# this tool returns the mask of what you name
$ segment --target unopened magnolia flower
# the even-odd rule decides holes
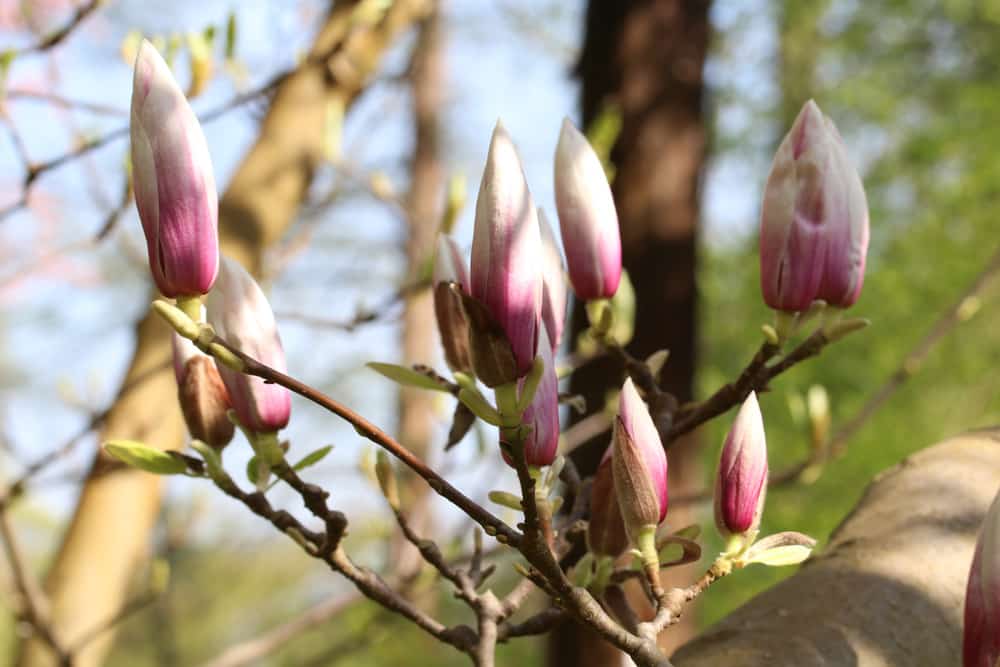
[[[172,339],[173,365],[177,382],[179,403],[191,437],[218,449],[225,447],[233,437],[235,427],[226,415],[230,406],[228,393],[212,358],[202,352],[190,341],[174,333]]]
[[[542,292],[541,317],[553,349],[558,349],[561,342],[566,315],[567,299],[567,289],[564,264],[551,227],[543,210],[538,208],[538,219],[540,227],[542,260],[541,270],[542,278]]]
[[[135,63],[130,121],[132,175],[137,206],[147,244],[150,267],[156,286],[167,297],[204,295],[211,289],[218,271],[219,257],[217,231],[217,195],[212,166],[205,139],[197,119],[167,65],[149,42],[144,40],[140,45]]]
[[[619,413],[615,421],[613,437],[613,453],[612,457],[614,484],[620,510],[629,537],[634,541],[642,530],[657,526],[665,517],[668,505],[667,486],[667,459],[661,440],[647,407],[629,377],[622,387],[619,402]]]
[[[586,138],[565,118],[556,149],[554,172],[557,210],[571,283],[577,296],[584,301],[612,297],[617,292],[622,270],[619,224],[612,193],[600,160]]]
[[[551,464],[557,453],[560,429],[559,416],[559,399],[558,380],[555,369],[551,346],[544,327],[540,330],[539,355],[545,365],[532,402],[522,416],[522,422],[531,425],[532,429],[524,443],[526,460],[529,466],[546,466]]]
[[[597,555],[616,558],[623,553],[628,546],[628,539],[615,492],[612,464],[612,447],[608,447],[599,465],[591,486],[590,519],[588,523],[587,541],[590,551]]]
[[[768,474],[767,452],[762,418],[755,392],[751,392],[742,405],[723,445],[715,486],[715,518],[717,526],[723,535],[746,534],[758,530],[765,497]]]
[[[257,283],[236,261],[223,257],[218,280],[208,297],[207,308],[208,322],[223,339],[247,355],[281,372],[286,372],[285,356],[271,307]],[[233,410],[244,427],[256,433],[267,433],[276,431],[287,425],[290,414],[290,394],[286,388],[217,364],[219,372],[227,388]]]
[[[464,313],[461,293],[454,292],[450,284],[457,284],[460,291],[468,294],[470,283],[465,261],[453,239],[449,236],[442,234],[439,239],[433,274],[434,287],[433,291],[435,314],[447,364],[453,371],[470,372],[472,368],[470,353],[468,323]]]
[[[975,549],[966,591],[963,634],[963,667],[995,667],[1000,661],[1000,493],[997,494],[987,513]]]
[[[526,375],[531,369],[537,349],[541,292],[541,243],[536,211],[517,152],[505,128],[499,121],[494,131],[477,199],[471,263],[471,295],[485,306],[491,316],[502,329],[511,346],[518,376]]]
[[[803,311],[815,300],[821,299],[833,306],[845,308],[856,303],[862,288],[869,235],[868,209],[862,182],[847,154],[846,147],[832,122],[811,99],[804,106],[776,153],[764,192],[760,236],[761,285],[764,299],[768,306],[781,311]]]

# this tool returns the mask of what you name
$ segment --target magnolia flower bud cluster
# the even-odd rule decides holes
[[[862,287],[869,236],[869,221],[866,197],[859,175],[850,160],[844,143],[832,121],[810,100],[804,106],[777,151],[765,186],[761,216],[760,243],[761,285],[764,301],[773,309],[790,312],[805,311],[817,299],[832,306],[846,308],[857,302]]]
[[[282,372],[285,368],[285,358],[271,308],[256,282],[234,261],[219,256],[217,223],[218,204],[212,166],[203,132],[187,100],[166,63],[149,42],[141,42],[135,63],[130,125],[132,172],[137,207],[147,244],[151,273],[162,294],[197,304],[197,298],[208,293],[207,318],[219,335],[244,353]],[[291,397],[286,389],[218,364],[186,340],[175,336],[173,349],[175,370],[181,407],[192,436],[219,449],[229,442],[234,430],[226,415],[231,407],[242,427],[251,433],[273,433],[288,424]]]
[[[493,134],[477,198],[469,273],[452,239],[444,236],[439,243],[434,275],[435,310],[447,362],[453,370],[474,375],[488,387],[523,386],[538,357],[544,366],[532,401],[522,415],[522,423],[530,427],[525,438],[525,454],[529,465],[546,465],[554,459],[559,436],[558,385],[553,356],[562,339],[567,307],[566,269],[554,234],[543,213],[536,208],[515,145],[503,125],[498,123]],[[611,298],[617,289],[621,274],[621,252],[617,218],[611,192],[600,161],[584,137],[566,120],[560,136],[555,157],[555,190],[563,245],[567,252],[571,284],[580,299]]]
[[[656,526],[664,520],[668,505],[667,480],[667,461],[661,440],[647,408],[632,381],[627,379],[621,391],[612,444],[600,463],[591,488],[591,516],[588,528],[588,546],[597,555],[615,558],[623,553],[630,540],[635,546],[642,532],[655,531]],[[755,394],[751,393],[743,403],[723,445],[715,486],[715,518],[718,529],[725,538],[738,539],[740,548],[750,546],[759,529],[766,491],[768,472],[767,454],[762,418]]]

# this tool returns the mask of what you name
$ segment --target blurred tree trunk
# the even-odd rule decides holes
[[[421,25],[419,38],[411,61],[409,74],[413,109],[414,148],[410,166],[411,178],[407,202],[408,234],[406,245],[409,284],[420,280],[434,254],[436,234],[441,217],[444,174],[440,158],[440,111],[442,103],[444,70],[440,13],[437,1]],[[404,308],[402,326],[403,365],[429,364],[436,354],[435,319],[431,290],[421,290],[407,297]],[[425,457],[430,448],[434,431],[437,397],[434,393],[410,387],[401,387],[399,394],[399,440],[410,450]],[[416,475],[409,473],[404,476],[404,496],[418,533],[422,533],[430,518],[427,511],[429,487]],[[422,561],[416,549],[400,535],[393,540],[393,560],[400,576],[406,577],[416,572]]]
[[[621,115],[621,131],[610,155],[617,172],[613,185],[621,227],[624,263],[636,287],[637,305],[636,332],[628,350],[641,359],[666,346],[671,357],[661,373],[661,384],[682,402],[692,399],[696,352],[696,247],[699,212],[699,188],[706,152],[703,69],[709,41],[708,0],[589,0],[584,44],[576,72],[582,82],[581,109],[585,129],[612,103]],[[615,665],[617,652],[599,639],[572,626],[563,626],[550,640],[550,665]],[[621,370],[611,359],[590,364],[572,377],[571,391],[586,396],[589,411],[602,410],[607,393],[621,387]],[[670,449],[670,493],[684,493],[701,485],[701,473],[694,438],[687,438]],[[609,441],[606,434],[582,446],[573,456],[583,473],[591,474]],[[665,646],[674,647],[689,635],[692,628],[683,621],[664,635]],[[572,324],[574,335],[586,327],[586,315],[579,303],[574,307]],[[674,511],[670,522],[681,527],[687,520]],[[682,568],[679,577],[690,577]]]
[[[329,104],[349,105],[359,94],[393,39],[425,12],[426,2],[398,0],[374,22],[359,21],[355,11],[362,2],[348,0],[334,3],[305,63],[278,86],[256,141],[241,164],[220,203],[220,236],[223,252],[259,274],[264,250],[286,232],[307,192],[314,173],[322,161],[323,138]],[[99,453],[83,488],[73,517],[44,585],[51,603],[52,628],[65,647],[113,617],[125,605],[135,571],[148,557],[152,533],[160,506],[161,482],[158,477],[119,466]],[[151,371],[150,377],[115,403],[99,438],[134,438],[162,448],[180,448],[185,430],[175,401],[176,389],[170,368],[169,332],[156,315],[147,315],[137,327],[137,345],[125,384]],[[110,648],[115,631],[109,629],[75,654],[74,667],[91,667],[101,664]],[[19,666],[34,667],[55,664],[43,642],[29,640],[21,647]]]

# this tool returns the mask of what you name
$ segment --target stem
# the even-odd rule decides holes
[[[181,295],[176,298],[176,306],[186,314],[194,323],[202,323],[202,305],[200,297],[196,295],[191,296],[187,295]]]

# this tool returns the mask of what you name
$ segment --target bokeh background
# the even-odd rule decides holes
[[[890,383],[894,391],[852,433],[841,456],[769,494],[764,530],[798,530],[824,540],[879,471],[947,435],[996,423],[1000,403],[1000,330],[991,258],[998,249],[996,213],[1000,192],[1000,87],[1000,3],[987,0],[840,2],[783,0],[715,1],[710,5],[711,47],[705,70],[705,117],[710,136],[700,195],[696,395],[703,396],[736,375],[753,353],[770,315],[759,298],[756,238],[760,193],[774,149],[801,103],[812,96],[837,124],[863,175],[871,210],[872,240],[865,289],[854,313],[871,319],[872,326],[781,377],[761,399],[774,471],[807,457],[813,436],[805,398],[813,386],[826,390],[834,434]],[[127,139],[122,137],[49,170],[25,187],[29,165],[47,161],[126,126],[131,89],[130,42],[136,32],[165,39],[215,26],[213,75],[192,104],[201,113],[214,111],[294,65],[308,48],[329,5],[322,1],[108,0],[55,49],[4,59],[65,24],[80,3],[69,0],[0,0],[0,434],[0,488],[79,431],[114,399],[133,351],[135,323],[146,311],[151,290],[135,206],[119,209],[126,184]],[[293,373],[391,429],[398,417],[395,387],[362,366],[368,360],[399,361],[399,304],[354,331],[337,325],[385,302],[407,281],[406,222],[398,202],[409,186],[409,161],[415,142],[407,67],[416,36],[407,33],[391,47],[357,105],[319,141],[332,143],[294,225],[267,255],[265,275]],[[170,572],[166,591],[125,620],[107,665],[195,665],[348,588],[283,538],[203,482],[171,478],[150,552],[155,565],[136,575],[137,596],[155,573]],[[572,73],[583,39],[585,0],[442,0],[444,80],[439,114],[441,166],[448,175],[464,178],[473,202],[493,124],[501,117],[519,148],[536,202],[553,212],[552,157],[563,116],[579,121],[579,83]],[[287,435],[298,452],[333,443],[335,450],[310,473],[352,517],[351,549],[374,568],[387,566],[391,518],[370,477],[372,450],[346,425],[298,399]],[[357,603],[274,654],[266,665],[463,665],[466,659],[370,604]],[[88,435],[37,478],[9,513],[31,567],[42,577],[56,550],[99,442]],[[515,486],[514,474],[499,462],[489,431],[475,431],[447,455],[441,449],[452,406],[440,401],[436,443],[427,456],[474,496]],[[255,137],[267,100],[259,96],[204,123],[220,193]],[[698,602],[698,624],[710,623],[790,571],[754,567],[719,582]],[[0,663],[13,653],[19,628],[7,561],[0,560]],[[443,543],[468,546],[469,525],[442,503],[433,502],[434,530]],[[730,414],[701,429],[702,476],[709,481]],[[500,664],[543,664],[544,641],[523,640],[502,648]],[[183,40],[173,64],[183,86],[191,79],[189,52]],[[454,233],[466,248],[471,240],[472,205],[466,205]],[[227,464],[240,471],[250,449],[238,438],[227,451]],[[235,52],[225,59],[222,45],[229,17],[236,17]],[[940,333],[917,362],[906,360],[931,330]],[[457,622],[463,614],[442,594],[440,614]],[[712,508],[698,506],[697,517],[709,528]],[[706,554],[719,547],[707,529]],[[434,598],[429,576],[421,594]]]

